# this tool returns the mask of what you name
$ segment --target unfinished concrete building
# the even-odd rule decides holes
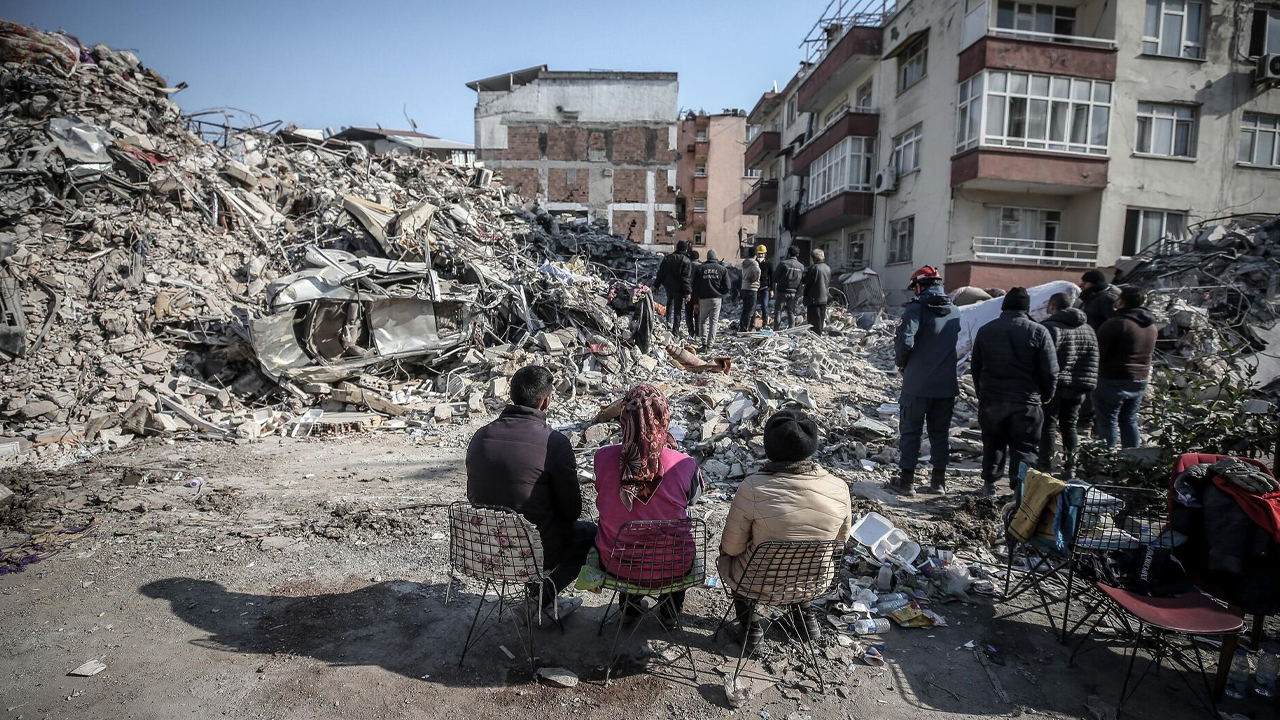
[[[716,114],[688,112],[679,120],[679,158],[677,170],[680,191],[677,205],[683,205],[683,225],[676,235],[677,240],[687,240],[702,253],[711,248],[722,258],[731,261],[740,256],[741,247],[755,245],[757,217],[743,212],[742,199],[760,173],[744,166],[747,130],[746,113],[741,110],[727,110]]]
[[[478,94],[475,112],[475,142],[480,162],[499,172],[504,182],[525,197],[540,197],[550,211],[608,220],[611,230],[643,245],[670,246],[677,228],[675,213],[677,138],[677,74],[667,72],[551,71],[544,65],[467,83]]]

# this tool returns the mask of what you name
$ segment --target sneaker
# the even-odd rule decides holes
[[[994,482],[985,482],[980,492],[981,495],[990,497],[996,495],[996,486]]]
[[[582,606],[583,602],[582,598],[561,598],[557,597],[553,604],[546,605],[543,609],[543,613],[548,617],[553,619],[557,618],[562,621],[573,613]]]
[[[765,635],[763,626],[758,622],[753,622],[747,626],[740,635],[739,639],[739,643],[743,645],[747,653],[751,653],[763,642]]]

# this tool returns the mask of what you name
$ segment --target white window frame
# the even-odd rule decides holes
[[[1189,158],[1195,158],[1197,149],[1197,108],[1187,105],[1138,102],[1137,110],[1134,149],[1136,153],[1143,155]],[[1186,152],[1178,152],[1179,132],[1185,133]],[[1168,128],[1167,141],[1159,136],[1157,130],[1162,127]]]
[[[997,205],[984,205],[984,230],[999,239],[1049,241],[1047,230],[1051,227],[1058,228],[1053,241],[1062,242],[1061,230],[1063,210],[1050,208]],[[1004,233],[1003,228],[1005,217],[1011,211],[1021,214],[1028,213],[1034,214],[1033,228],[1035,237],[1022,237],[1022,232]],[[996,220],[994,229],[990,223],[991,213],[995,213]]]
[[[693,212],[698,213],[707,213],[707,203],[706,199],[700,198],[695,198],[694,201]]]
[[[927,78],[928,35],[924,34],[915,40],[898,55],[898,89],[899,95]],[[913,68],[919,68],[919,75],[908,83],[909,70]]]
[[[845,265],[849,267],[866,267],[868,263],[867,253],[871,240],[871,232],[867,230],[858,230],[850,233],[846,236],[845,247],[843,252]],[[853,252],[857,247],[857,253]]]
[[[707,130],[703,129],[704,130],[697,130],[695,136],[695,142],[709,142],[709,135]]]
[[[707,169],[705,163],[695,163],[694,176],[696,177],[707,177]]]
[[[758,125],[747,125],[745,142],[749,144],[762,132],[762,126]]]
[[[854,111],[866,113],[873,112],[874,105],[873,100],[873,79],[868,79],[857,88],[855,96]]]
[[[910,128],[893,139],[893,164],[899,176],[920,170],[920,150],[922,143],[922,123]]]
[[[1152,221],[1159,223],[1159,228],[1156,232],[1157,243],[1170,238],[1169,227],[1169,218],[1174,217],[1181,219],[1181,231],[1171,238],[1177,240],[1185,239],[1188,221],[1188,216],[1186,212],[1142,207],[1127,207],[1126,212],[1125,240],[1128,236],[1128,225],[1130,213],[1137,212],[1138,216],[1138,224],[1134,235],[1137,245],[1134,253],[1139,253],[1152,244],[1143,242],[1144,231]]]
[[[1114,86],[1110,82],[1030,73],[986,70],[961,83],[959,89],[956,137],[957,152],[980,146],[1006,147],[1092,155],[1107,155]],[[1020,135],[1018,131],[1015,109],[1020,106],[1022,113]]]
[[[814,160],[810,168],[809,193],[809,205],[814,206],[844,192],[872,192],[874,172],[874,137],[853,136],[845,138]]]
[[[1019,31],[1033,32],[1038,34],[1068,37],[1076,35],[1077,16],[1075,7],[1032,2],[1019,2],[1015,0],[999,0],[996,4],[996,14],[995,23],[997,28],[1008,31],[1016,36]],[[1013,26],[1001,25],[1000,5],[1014,4]],[[1071,31],[1063,33],[1057,31],[1059,21],[1071,21]],[[1049,29],[1045,30],[1040,22],[1045,14],[1049,20]],[[1031,26],[1025,26],[1025,21],[1029,17]]]
[[[786,101],[786,126],[789,127],[798,119],[798,96],[794,95]]]
[[[835,106],[824,116],[822,125],[823,129],[829,127],[843,115],[849,107],[847,102],[842,102]]]
[[[758,168],[744,168],[744,172],[743,176],[747,178],[757,179],[761,177],[762,171]]]
[[[1280,53],[1280,7],[1255,7],[1255,13],[1261,14],[1264,25],[1262,36],[1261,54],[1267,54]]]
[[[1280,115],[1257,113],[1243,113],[1238,159],[1239,164],[1255,167],[1280,169]],[[1258,140],[1265,136],[1270,144],[1270,158],[1259,158],[1259,150],[1262,146]],[[1246,143],[1248,143],[1248,151],[1246,160]]]
[[[1143,44],[1142,51],[1144,55],[1201,60],[1205,59],[1204,39],[1207,23],[1206,4],[1200,0],[1146,0],[1143,30]],[[1164,35],[1166,18],[1180,17],[1180,36],[1170,41],[1178,42],[1176,54],[1163,52],[1166,39]],[[1198,7],[1198,40],[1190,40],[1188,31],[1195,23],[1190,22],[1192,17],[1191,6]],[[1156,34],[1151,34],[1149,25],[1154,12],[1156,23]]]
[[[912,262],[913,258],[914,234],[914,216],[892,221],[886,260],[886,265],[906,264]]]
[[[693,245],[700,247],[706,245],[705,236],[704,232],[699,231],[693,234]]]

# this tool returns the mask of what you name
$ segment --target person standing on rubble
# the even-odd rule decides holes
[[[715,343],[718,323],[724,296],[729,292],[730,287],[727,270],[714,250],[708,250],[706,260],[697,268],[695,278],[695,292],[698,298],[699,326],[699,336],[702,342],[701,350],[705,351],[710,350]]]
[[[807,310],[807,321],[814,333],[821,336],[824,332],[827,309],[829,302],[831,269],[825,262],[825,252],[820,249],[814,249],[811,254],[812,263],[802,277],[803,295]]]
[[[1043,405],[1051,402],[1057,386],[1058,366],[1055,348],[1048,329],[1029,318],[1030,296],[1025,288],[1015,287],[1004,296],[1000,317],[982,326],[976,336],[971,356],[971,370],[979,405],[979,419],[983,448],[982,474],[984,495],[995,495],[995,482],[1003,476],[1007,459],[1011,485],[1016,491],[1018,470],[1024,461],[1029,467],[1036,467],[1043,417]]]
[[[781,329],[783,313],[787,316],[786,329],[794,328],[797,311],[798,296],[805,270],[799,259],[800,249],[794,245],[787,248],[787,257],[780,262],[774,277],[775,298],[774,319],[774,329]]]
[[[696,298],[692,298],[685,306],[686,327],[690,338],[699,338],[698,323],[698,302]],[[696,276],[700,266],[700,256],[698,251],[690,247],[687,253],[690,261],[688,269],[690,287],[694,288],[696,284]]]
[[[913,495],[916,469],[920,452],[922,432],[927,425],[931,448],[932,472],[930,489],[936,493],[945,493],[945,477],[949,453],[949,431],[956,398],[959,393],[956,349],[960,328],[960,312],[942,288],[942,279],[936,268],[927,265],[912,273],[909,289],[917,295],[906,305],[895,338],[895,363],[903,379],[900,400],[900,479],[890,484],[890,489],[904,495]]]
[[[1099,378],[1093,397],[1097,436],[1113,449],[1118,442],[1125,448],[1137,447],[1141,442],[1138,413],[1148,385],[1157,336],[1154,317],[1146,307],[1146,292],[1137,286],[1124,286],[1115,304],[1116,315],[1104,323],[1097,334],[1099,350]]]
[[[1081,293],[1077,307],[1085,312],[1088,324],[1096,333],[1104,323],[1116,314],[1115,304],[1119,297],[1121,291],[1119,287],[1109,283],[1102,270],[1094,269],[1083,274],[1081,282]]]
[[[692,290],[692,262],[688,255],[690,245],[688,241],[679,241],[674,251],[663,258],[654,282],[654,287],[664,287],[667,300],[667,315],[671,322],[671,332],[677,338],[681,336],[680,323],[684,305],[691,300]]]
[[[773,264],[767,260],[768,248],[760,243],[756,248],[757,259],[761,268],[760,286],[758,297],[758,303],[762,319],[762,327],[767,329],[770,325],[770,311],[771,297],[774,280]]]
[[[742,285],[740,295],[742,306],[738,326],[738,332],[753,332],[755,311],[761,289],[762,274],[761,265],[761,251],[763,245],[753,249],[750,255],[744,259],[741,265]]]
[[[1055,429],[1062,435],[1063,469],[1068,478],[1075,473],[1078,443],[1078,418],[1084,399],[1097,385],[1099,352],[1097,337],[1083,310],[1071,306],[1070,298],[1064,292],[1051,296],[1048,305],[1049,318],[1043,322],[1054,342],[1059,368],[1056,393],[1046,407],[1040,446],[1040,469],[1046,472],[1052,471],[1055,451]]]
[[[475,504],[506,507],[518,512],[537,528],[544,549],[544,566],[550,576],[541,588],[534,582],[529,589],[531,596],[544,598],[543,611],[554,618],[557,605],[559,619],[575,611],[583,601],[579,598],[558,598],[558,594],[577,578],[595,540],[596,524],[578,520],[583,508],[573,448],[568,438],[547,426],[545,414],[551,403],[555,377],[542,366],[528,366],[517,370],[510,380],[511,402],[494,421],[478,430],[472,437],[466,454],[467,500]]]

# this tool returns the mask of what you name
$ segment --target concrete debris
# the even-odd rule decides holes
[[[84,663],[69,672],[67,675],[77,677],[91,677],[96,675],[108,668],[106,664],[100,660],[95,659]]]

